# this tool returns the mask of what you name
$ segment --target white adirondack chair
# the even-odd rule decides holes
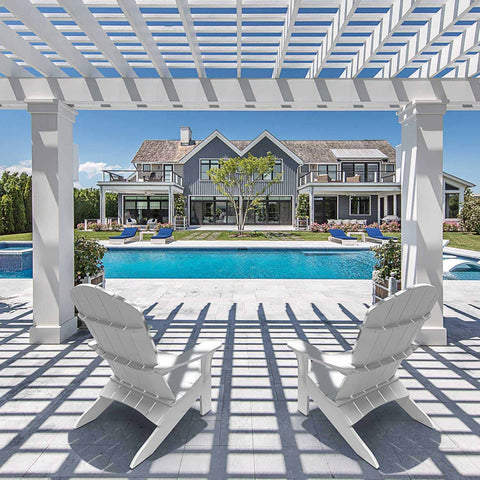
[[[88,345],[109,363],[113,373],[94,404],[77,420],[76,429],[94,420],[114,401],[119,401],[137,410],[157,426],[133,458],[130,467],[134,468],[152,454],[191,407],[200,399],[200,412],[203,416],[211,410],[211,363],[213,355],[221,346],[221,341],[207,341],[181,354],[175,354],[157,350],[149,332],[142,313],[121,297],[111,294],[100,288],[90,285],[79,285],[72,289],[71,295],[80,319],[85,322],[94,339]]]
[[[298,361],[298,411],[307,416],[309,412],[309,399],[310,397],[357,454],[374,467],[379,469],[379,464],[371,451],[355,431],[352,426],[374,409],[388,402],[395,401],[414,419],[427,426],[434,428],[432,421],[410,398],[407,390],[398,377],[396,372],[402,360],[408,357],[416,347],[414,340],[422,326],[429,317],[436,298],[435,288],[430,285],[417,285],[397,293],[378,303],[368,310],[353,350],[340,353],[323,353],[317,348],[301,340],[293,340],[287,344],[296,354]]]

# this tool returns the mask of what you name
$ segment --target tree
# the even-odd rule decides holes
[[[9,195],[12,201],[12,205],[14,222],[14,233],[22,232],[26,232],[27,223],[24,199],[21,191],[19,185],[12,185],[10,189]]]
[[[4,194],[1,199],[0,203],[2,220],[4,232],[6,234],[15,233],[15,225],[13,209],[13,204],[11,196],[7,194]]]
[[[475,233],[480,235],[480,198],[474,196],[470,188],[467,188],[465,191],[464,201],[459,215],[461,222],[467,231]]]
[[[106,192],[105,197],[105,207],[106,217],[109,218],[113,218],[118,217],[118,194],[116,193],[110,192]]]
[[[220,160],[218,168],[213,168],[208,171],[209,178],[214,182],[220,194],[226,196],[233,206],[235,213],[238,231],[243,232],[248,213],[253,210],[260,204],[262,197],[267,196],[273,185],[281,180],[281,173],[274,173],[276,158],[269,151],[265,157],[256,157],[251,154],[245,157],[225,158]]]
[[[24,185],[23,190],[23,196],[25,209],[26,223],[26,231],[32,231],[32,177],[26,175],[27,178]]]

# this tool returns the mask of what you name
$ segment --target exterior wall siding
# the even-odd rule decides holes
[[[202,196],[209,196],[220,195],[214,184],[210,181],[200,180],[200,159],[205,158],[210,158],[237,157],[236,153],[219,139],[215,138],[207,145],[184,164],[184,179],[185,195]],[[264,138],[249,152],[256,156],[263,156],[269,151],[277,157],[283,160],[283,174],[281,182],[274,185],[269,194],[273,196],[291,196],[296,197],[297,185],[297,162],[290,157],[268,139]]]

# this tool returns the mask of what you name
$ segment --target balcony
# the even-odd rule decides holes
[[[338,183],[346,184],[353,183],[351,184],[366,183],[397,183],[396,173],[385,169],[380,169],[379,171],[371,172],[364,174],[351,175],[346,172],[337,172],[326,174],[322,174],[312,171],[299,177],[299,188],[308,184],[315,184]]]
[[[111,169],[102,171],[102,182],[107,183],[117,183],[121,182],[140,183],[157,183],[174,184],[183,187],[183,178],[173,171],[165,172],[158,171],[144,172],[139,170],[125,169]]]

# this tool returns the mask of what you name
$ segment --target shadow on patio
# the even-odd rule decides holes
[[[196,303],[186,301],[168,305],[152,304],[145,311],[161,347],[181,351],[206,338],[222,339],[224,347],[213,360],[213,412],[203,418],[192,408],[151,458],[131,472],[128,466],[135,452],[153,430],[153,425],[132,409],[115,403],[95,421],[77,430],[71,430],[78,417],[94,399],[110,374],[109,369],[86,345],[87,333],[80,333],[67,345],[31,346],[28,342],[28,328],[31,323],[31,306],[6,299],[0,307],[1,328],[0,415],[1,445],[0,478],[43,477],[135,477],[208,479],[239,478],[401,478],[476,479],[480,470],[479,373],[480,328],[477,303],[446,305],[449,346],[420,348],[404,365],[401,374],[413,397],[438,425],[437,432],[411,420],[396,404],[388,404],[371,413],[356,426],[381,463],[379,472],[359,459],[316,407],[307,418],[296,412],[296,360],[286,345],[288,339],[299,337],[329,351],[345,351],[354,343],[364,308],[343,301],[327,309],[319,302],[305,304],[262,302]]]

